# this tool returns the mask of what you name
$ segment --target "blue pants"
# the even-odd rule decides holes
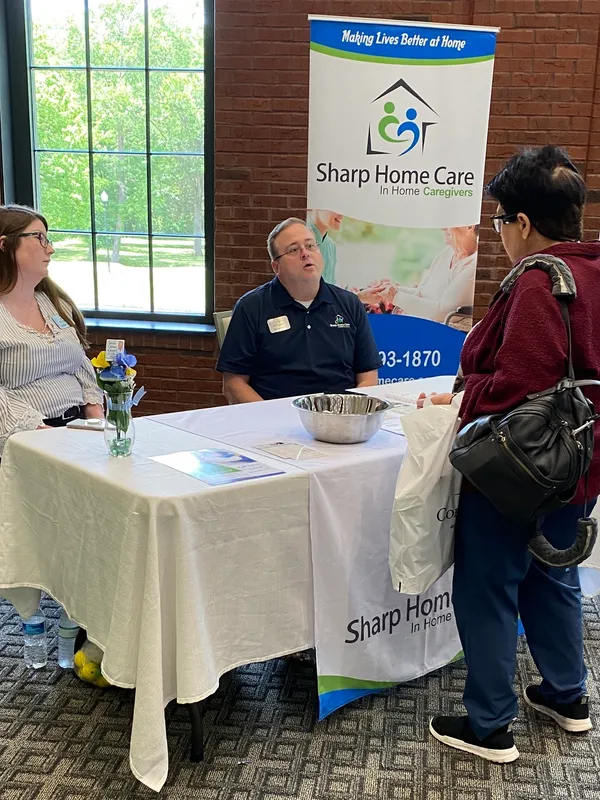
[[[456,526],[453,601],[457,624],[468,669],[464,699],[472,729],[478,738],[485,737],[517,716],[518,705],[513,686],[516,664],[517,630],[519,614],[524,627],[529,648],[543,680],[541,690],[546,699],[560,703],[575,702],[585,691],[586,670],[583,659],[581,592],[577,567],[565,568],[550,568],[535,560],[526,550],[530,529],[512,522],[498,512],[483,495],[475,491],[464,491],[461,496]],[[562,549],[571,545],[575,539],[577,518],[584,516],[582,506],[569,505],[546,518],[543,533],[555,547]]]

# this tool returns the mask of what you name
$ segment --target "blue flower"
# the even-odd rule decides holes
[[[121,367],[127,367],[131,368],[135,366],[137,362],[135,355],[127,354],[126,349],[117,353],[114,359],[113,364]]]
[[[104,381],[110,381],[125,380],[126,378],[125,371],[126,367],[116,364],[116,362],[109,367],[101,371],[99,374],[100,379]]]

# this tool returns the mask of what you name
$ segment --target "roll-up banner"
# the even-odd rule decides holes
[[[389,383],[456,372],[463,340],[471,325],[490,100],[497,29],[351,18],[310,17],[310,65],[308,222],[318,240],[325,260],[324,279],[357,293],[368,312],[381,356],[380,383]]]

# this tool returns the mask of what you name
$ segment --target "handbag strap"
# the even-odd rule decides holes
[[[570,269],[564,260],[548,254],[537,254],[525,258],[515,266],[502,282],[500,288],[501,292],[510,293],[517,279],[526,271],[530,269],[542,269],[548,273],[552,282],[552,293],[558,300],[562,317],[567,333],[567,372],[566,379],[560,382],[557,387],[529,396],[528,399],[554,393],[561,384],[566,388],[571,388],[595,385],[600,385],[600,381],[590,380],[584,380],[576,381],[572,357],[572,334],[569,309],[568,304],[576,298],[577,292],[575,281]],[[584,519],[588,520],[589,488],[589,469],[585,473],[584,488]],[[539,527],[542,521],[538,520],[535,524]],[[600,415],[594,415],[593,419],[598,419]]]
[[[515,266],[503,280],[500,286],[500,290],[506,293],[510,293],[517,279],[526,271],[533,268],[547,272],[552,282],[552,294],[569,302],[575,299],[577,295],[576,285],[571,270],[563,259],[547,254],[535,254],[524,258]]]
[[[522,259],[510,272],[501,283],[500,290],[507,294],[511,292],[518,278],[526,271],[533,269],[541,269],[549,275],[552,283],[552,293],[559,302],[561,313],[565,326],[568,340],[567,353],[567,367],[566,378],[572,381],[576,380],[572,360],[572,335],[568,303],[572,302],[577,296],[577,290],[574,278],[569,267],[563,259],[549,254],[535,254]]]
[[[558,297],[562,317],[566,328],[568,341],[567,358],[568,358],[567,367],[567,378],[573,381],[575,380],[575,376],[572,358],[572,335],[569,310],[567,303],[563,297]]]

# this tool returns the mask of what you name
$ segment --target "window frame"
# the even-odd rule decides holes
[[[0,184],[3,202],[14,202],[34,206],[36,201],[36,182],[32,106],[32,73],[29,63],[28,42],[28,0],[0,0],[0,51]],[[179,321],[186,330],[191,324],[212,325],[214,308],[214,236],[215,216],[214,193],[214,22],[215,15],[214,0],[204,0],[205,25],[204,30],[204,247],[205,269],[205,309],[203,315],[141,311],[116,311],[100,309],[81,309],[88,320],[114,321],[116,327],[128,321],[136,323],[168,323],[171,330]],[[97,151],[91,151],[89,139],[86,152],[90,161],[90,230],[79,232],[91,236],[93,258],[96,264],[97,234],[92,160]],[[146,169],[148,230],[144,235],[149,244],[150,262],[149,280],[152,294],[152,238],[166,238],[164,233],[152,233],[151,166]],[[89,39],[86,35],[86,58],[85,71],[87,86],[88,128],[91,123],[90,83],[94,68],[90,66]],[[155,71],[172,71],[165,68],[148,69],[148,40],[146,36],[144,66],[146,101],[149,93],[149,76]],[[150,108],[146,103],[146,147],[144,153],[149,160],[156,152],[150,149]],[[87,27],[89,23],[89,0],[83,0]],[[167,238],[189,239],[198,238],[167,233]],[[95,298],[98,294],[96,266],[94,272]],[[144,0],[148,25],[148,0]],[[173,71],[189,71],[173,67]]]

